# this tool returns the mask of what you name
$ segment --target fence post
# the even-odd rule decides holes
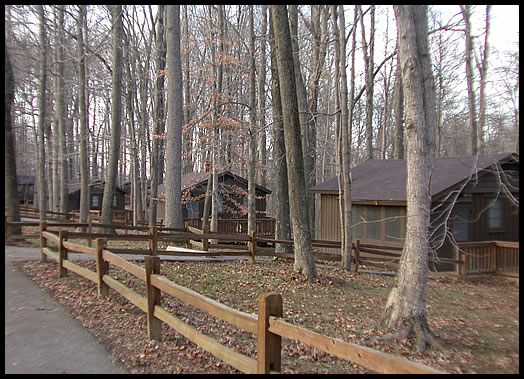
[[[260,294],[258,300],[257,342],[257,373],[262,373],[267,374],[271,371],[280,372],[281,368],[281,336],[272,333],[268,331],[269,327],[269,316],[282,317],[283,313],[282,306],[282,298],[280,294],[272,293],[267,294]]]
[[[149,227],[149,248],[151,256],[157,256],[158,244],[157,236],[158,232],[158,230],[156,226],[152,226],[154,227]]]
[[[41,221],[40,224],[39,228],[40,238],[40,245],[41,253],[40,262],[46,262],[47,260],[47,256],[43,251],[43,249],[47,247],[47,239],[43,237],[43,232],[46,231],[47,224],[45,221]]]
[[[67,231],[63,230],[60,230],[59,233],[58,257],[58,276],[59,278],[67,276],[67,271],[63,266],[63,261],[68,258],[67,251],[63,245],[63,240],[68,237],[67,236]]]
[[[160,259],[157,255],[153,257],[149,256],[144,256],[145,263],[146,279],[147,301],[147,314],[148,336],[151,339],[159,341],[161,340],[162,321],[154,316],[154,307],[161,304],[161,290],[151,285],[151,274],[160,274]]]
[[[355,264],[354,268],[355,274],[359,275],[358,274],[359,267],[360,253],[360,241],[361,240],[357,239],[355,241]]]
[[[252,264],[256,263],[255,262],[255,248],[256,244],[255,239],[255,231],[249,231],[248,234],[250,239],[248,242],[248,262]]]
[[[202,245],[203,251],[208,251],[209,249],[209,239],[205,238],[203,239],[202,240]],[[203,234],[208,234],[209,232],[209,225],[203,225]]]
[[[92,229],[93,221],[91,215],[92,214],[88,214],[87,218],[88,222],[88,226],[87,231],[88,233],[92,233]],[[89,247],[92,247],[92,237],[88,237],[87,239],[87,243]]]
[[[108,266],[109,266],[108,262],[104,261],[102,256],[103,250],[106,246],[106,239],[97,238],[95,241],[96,257],[96,261],[98,281],[98,297],[108,296],[109,292],[109,288],[107,284],[103,282],[103,277],[108,271]]]

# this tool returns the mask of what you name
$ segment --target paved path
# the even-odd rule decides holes
[[[9,246],[5,246],[5,374],[99,374],[126,373],[125,369],[118,363],[112,362],[106,350],[81,324],[78,320],[73,319],[69,312],[58,303],[44,290],[37,286],[34,282],[18,271],[13,262],[18,260],[33,259],[39,259],[40,253],[39,248],[24,248]]]

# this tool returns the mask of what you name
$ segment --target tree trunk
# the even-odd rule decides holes
[[[14,77],[9,55],[7,47],[4,40],[5,52],[5,141],[5,213],[9,222],[20,222],[20,217],[18,191],[16,172],[16,162],[15,147],[16,143],[12,125],[11,110],[14,99],[14,94],[15,88]],[[21,228],[10,226],[7,232],[9,234],[21,234]]]
[[[102,213],[101,222],[104,224],[111,224],[113,217],[113,202],[119,155],[121,140],[120,142],[121,130],[121,112],[122,106],[121,102],[122,86],[122,37],[123,33],[122,16],[122,5],[108,6],[112,16],[113,31],[112,44],[112,90],[111,113],[111,135],[109,157],[105,177],[105,181],[102,205]],[[112,232],[112,229],[107,229],[106,232]]]
[[[480,69],[480,83],[479,106],[478,139],[479,148],[480,154],[483,154],[485,149],[484,146],[484,136],[486,120],[486,92],[485,94],[488,68],[489,46],[490,18],[491,5],[486,5],[486,22],[485,31],[484,52]]]
[[[168,5],[166,9],[167,11],[167,28],[166,32],[167,42],[167,56],[166,56],[168,72],[168,98],[169,102],[168,107],[167,155],[166,164],[166,183],[165,187],[166,197],[166,226],[172,228],[179,228],[183,227],[183,221],[181,197],[181,183],[182,161],[181,157],[182,149],[182,113],[183,109],[182,88],[182,79],[180,45],[180,5]]]
[[[295,254],[294,270],[301,273],[307,277],[308,281],[312,281],[317,275],[313,256],[307,198],[304,188],[305,179],[304,174],[304,166],[300,133],[300,126],[294,68],[291,43],[291,38],[288,21],[287,9],[286,5],[271,5],[271,16],[273,24],[277,57],[278,73],[282,106],[284,132],[286,151],[286,161],[288,172],[288,180]]]
[[[87,146],[87,112],[86,89],[86,78],[85,63],[86,57],[84,53],[83,24],[85,9],[85,5],[80,5],[77,22],[78,63],[79,80],[79,87],[78,91],[79,95],[79,102],[80,118],[79,122],[80,126],[80,177],[81,181],[80,196],[80,223],[87,223],[89,211],[89,202],[88,193],[89,189],[88,182],[88,169]]]
[[[366,110],[366,129],[367,151],[367,159],[373,159],[373,127],[372,129],[373,121],[373,101],[374,79],[373,69],[374,61],[374,47],[375,21],[375,6],[371,5],[371,23],[370,30],[369,53],[368,52],[368,45],[366,41],[365,30],[362,10],[359,4],[360,21],[362,30],[362,37],[365,66]]]
[[[58,5],[58,12],[57,45],[57,51],[56,56],[57,60],[58,70],[56,101],[56,108],[58,124],[58,157],[60,170],[59,183],[59,212],[64,213],[68,212],[67,205],[67,195],[68,165],[66,139],[66,116],[65,91],[65,64],[63,48],[65,39],[64,36],[64,5]],[[60,217],[63,218],[62,214]]]
[[[427,39],[427,6],[394,6],[399,32],[399,50],[405,98],[406,119],[405,123],[406,137],[407,185],[407,228],[404,248],[399,264],[395,284],[389,295],[379,326],[397,330],[393,336],[403,338],[414,334],[416,338],[416,351],[423,351],[427,345],[435,345],[436,341],[429,328],[426,317],[426,301],[428,265],[427,260],[430,252],[429,235],[431,202],[430,189],[430,180],[433,167],[435,140],[435,101],[433,77]]]
[[[256,114],[256,96],[255,73],[255,41],[254,26],[253,5],[249,5],[249,35],[250,33],[249,44],[249,101],[250,111],[249,145],[248,186],[248,232],[256,232],[256,190],[255,186],[256,172],[256,123],[257,119]]]
[[[471,12],[471,5],[460,6],[466,26],[466,48],[465,52],[466,60],[466,75],[468,95],[468,101],[469,119],[471,134],[472,154],[475,155],[479,152],[479,139],[477,118],[476,105],[476,97],[474,88],[473,65],[473,39],[470,20]]]
[[[350,154],[351,144],[350,127],[348,109],[348,94],[346,68],[346,52],[345,25],[344,9],[343,5],[339,5],[339,10],[338,14],[340,21],[339,31],[340,65],[341,68],[340,73],[341,86],[340,91],[340,107],[341,111],[340,120],[341,135],[342,161],[343,202],[344,232],[342,255],[342,267],[347,271],[351,271],[352,245],[352,210],[351,197]],[[352,70],[355,70],[353,65]]]
[[[404,126],[403,122],[404,114],[404,100],[402,80],[402,73],[400,67],[400,60],[397,53],[397,66],[394,87],[393,103],[394,113],[394,121],[395,125],[394,134],[393,155],[393,159],[404,159]],[[398,46],[398,32],[397,34],[397,50]]]
[[[156,48],[156,55],[155,59],[156,69],[154,112],[154,129],[152,139],[151,170],[151,188],[150,201],[149,226],[155,226],[157,217],[157,204],[158,188],[162,175],[160,171],[160,150],[162,145],[160,137],[164,130],[164,75],[165,63],[164,28],[164,5],[158,5],[158,14],[156,36],[155,42]]]
[[[273,150],[273,168],[274,172],[273,185],[273,193],[275,205],[275,239],[280,240],[291,240],[291,227],[289,209],[288,176],[287,172],[285,144],[283,127],[282,110],[276,53],[272,21],[270,17],[269,22],[269,29],[271,52],[271,85],[273,120],[273,127],[272,125],[274,143]],[[290,245],[284,244],[275,244],[275,253],[291,253],[292,249]]]
[[[45,177],[45,125],[46,103],[47,54],[48,45],[47,47],[45,28],[45,18],[43,5],[38,6],[39,11],[40,29],[39,39],[40,45],[40,64],[39,87],[39,93],[38,97],[39,105],[38,132],[37,131],[38,145],[38,166],[37,170],[38,180],[38,201],[40,213],[39,216],[40,221],[46,221],[47,201],[47,189]]]
[[[258,128],[257,139],[259,168],[256,172],[257,174],[257,178],[256,183],[265,187],[267,186],[266,180],[267,160],[266,135],[265,124],[265,94],[266,72],[266,49],[267,17],[267,5],[261,5],[261,24],[260,55],[260,62],[259,73],[257,82],[258,102],[257,101]]]

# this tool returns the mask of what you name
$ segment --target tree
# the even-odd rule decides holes
[[[16,222],[20,221],[17,179],[16,172],[15,146],[16,144],[12,124],[11,111],[14,97],[15,87],[14,77],[10,58],[7,47],[4,40],[5,52],[5,140],[5,204],[7,220],[10,222]],[[8,234],[21,234],[21,228],[11,226],[8,230]]]
[[[113,202],[117,172],[120,147],[121,125],[121,114],[122,106],[121,102],[122,86],[122,72],[123,68],[122,53],[122,37],[123,33],[122,16],[122,5],[109,6],[109,10],[112,16],[113,33],[112,34],[112,80],[111,121],[111,135],[109,157],[106,171],[103,197],[102,204],[102,213],[101,220],[102,224],[111,224],[113,215]]]
[[[256,123],[257,119],[256,112],[256,96],[255,73],[255,41],[254,26],[253,5],[249,5],[249,32],[250,36],[249,41],[250,56],[249,63],[249,104],[250,108],[249,112],[250,116],[249,139],[249,143],[248,186],[248,232],[256,232],[256,185],[255,181],[256,177]]]
[[[291,38],[288,21],[287,9],[286,5],[271,5],[271,12],[275,41],[283,120],[290,203],[295,251],[294,270],[301,273],[307,277],[308,281],[312,281],[317,275],[313,257],[307,198],[304,188],[305,181],[303,156],[300,135],[300,126],[294,68],[291,43]]]
[[[44,141],[45,129],[46,99],[47,57],[47,48],[45,29],[45,17],[43,5],[39,5],[39,17],[40,29],[39,33],[40,51],[39,84],[38,105],[39,109],[38,128],[37,139],[38,137],[38,168],[37,172],[38,178],[38,188],[39,194],[38,199],[38,204],[40,212],[39,217],[40,221],[46,221],[47,201],[47,188],[45,178],[45,139]]]
[[[476,96],[474,88],[473,57],[473,37],[471,27],[471,5],[461,6],[461,11],[463,15],[466,26],[465,33],[466,31],[466,48],[465,52],[466,60],[466,73],[468,96],[469,124],[470,122],[472,154],[474,155],[479,152],[479,139],[476,103]]]
[[[162,177],[161,153],[160,153],[162,141],[161,136],[164,131],[164,80],[165,58],[164,27],[164,5],[158,5],[157,21],[157,25],[155,41],[156,51],[155,62],[156,66],[155,77],[155,81],[154,117],[152,141],[151,168],[151,186],[150,203],[149,226],[156,226],[157,208],[158,185],[161,181]]]
[[[57,68],[56,105],[56,109],[58,125],[58,157],[60,170],[59,185],[59,210],[62,214],[67,212],[67,201],[68,187],[67,183],[68,179],[66,135],[66,120],[65,87],[65,70],[64,47],[65,43],[64,18],[64,5],[58,5],[58,17],[57,38],[56,58],[58,69]]]
[[[434,157],[435,139],[435,100],[431,61],[428,49],[427,30],[427,6],[394,6],[399,34],[399,54],[405,98],[405,118],[407,177],[407,221],[405,242],[394,285],[388,297],[386,307],[378,325],[398,330],[389,337],[404,338],[413,334],[416,338],[416,351],[423,351],[427,345],[436,345],[437,342],[429,327],[426,316],[426,296],[428,264],[427,260],[430,252],[429,235],[431,200],[429,189]]]
[[[183,227],[182,205],[181,200],[182,144],[182,118],[183,114],[182,93],[182,76],[180,46],[180,5],[168,5],[166,9],[167,15],[167,29],[166,33],[167,43],[167,53],[166,57],[168,72],[168,118],[166,170],[166,227]]]
[[[87,146],[87,112],[86,89],[86,75],[85,64],[86,56],[84,52],[83,27],[85,9],[85,5],[79,5],[79,11],[77,21],[78,64],[78,97],[80,112],[79,116],[80,130],[80,176],[81,180],[80,199],[80,223],[87,223],[89,211],[89,201],[88,196],[89,192],[88,181],[88,169]]]
[[[291,227],[289,209],[288,176],[286,162],[285,145],[283,128],[282,109],[280,93],[280,88],[278,76],[278,71],[272,20],[269,18],[269,29],[271,52],[270,51],[271,65],[271,84],[272,106],[273,123],[272,127],[273,135],[273,168],[274,172],[273,185],[273,190],[275,202],[275,239],[280,240],[287,240],[291,239]],[[286,244],[276,244],[275,249],[275,253],[291,253],[291,246]]]

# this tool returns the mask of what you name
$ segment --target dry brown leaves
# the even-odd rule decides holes
[[[428,322],[444,347],[442,351],[431,350],[414,354],[411,339],[396,341],[383,341],[376,337],[385,332],[374,330],[374,324],[379,318],[394,279],[388,276],[360,273],[357,277],[338,268],[318,267],[319,277],[310,283],[292,270],[292,263],[284,260],[250,265],[244,262],[162,262],[161,272],[172,280],[222,303],[245,312],[256,314],[257,298],[261,292],[278,292],[283,296],[284,318],[288,321],[321,333],[399,356],[451,373],[519,373],[519,289],[496,276],[474,282],[463,283],[457,280],[444,277],[428,281]],[[112,358],[118,360],[132,373],[240,373],[235,369],[206,352],[163,323],[162,341],[148,340],[145,313],[111,290],[109,298],[98,298],[95,284],[70,272],[66,278],[57,279],[57,265],[53,262],[26,261],[19,264],[19,269],[52,294],[105,346]],[[208,315],[169,296],[163,296],[162,305],[196,329],[238,352],[256,359],[256,337]],[[366,373],[366,369],[304,345],[283,338],[282,373]],[[112,268],[109,274],[141,293],[145,294],[145,286],[126,273]],[[96,270],[93,261],[76,261],[81,265]]]

